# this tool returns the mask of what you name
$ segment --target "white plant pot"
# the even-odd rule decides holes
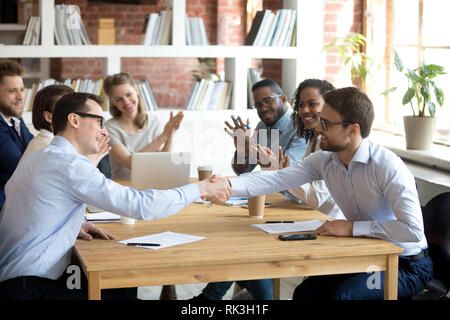
[[[406,142],[406,149],[427,150],[431,147],[434,134],[435,130],[435,117],[426,117],[404,116],[404,126]]]

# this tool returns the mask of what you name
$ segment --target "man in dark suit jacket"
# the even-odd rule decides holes
[[[5,200],[4,186],[13,173],[19,161],[29,142],[33,137],[25,125],[22,117],[24,97],[24,87],[22,77],[24,69],[21,65],[13,61],[0,61],[0,209],[2,208]]]

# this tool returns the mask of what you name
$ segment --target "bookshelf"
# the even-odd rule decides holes
[[[1,48],[0,57],[19,58],[103,58],[103,76],[121,72],[121,58],[183,58],[200,57],[225,58],[225,80],[233,82],[233,93],[231,99],[231,109],[242,111],[246,110],[247,92],[247,71],[251,64],[252,59],[282,59],[282,81],[281,85],[286,94],[290,96],[300,81],[309,77],[321,77],[323,73],[323,57],[320,53],[323,41],[323,19],[318,18],[323,12],[324,0],[311,1],[307,0],[283,0],[283,7],[296,9],[297,19],[297,47],[265,47],[243,46],[222,46],[218,45],[202,46],[185,45],[185,25],[184,21],[186,5],[186,0],[167,0],[168,6],[173,9],[172,30],[172,45],[164,46],[124,45],[117,45],[63,46],[54,44],[54,34],[55,0],[40,0],[39,4],[42,27],[41,34],[41,45],[35,46],[7,45]]]
[[[33,56],[29,57],[24,57],[14,54],[10,56],[3,56],[3,51],[10,47],[21,47],[25,51],[31,47],[29,46],[18,46],[14,44],[22,43],[24,35],[26,31],[26,24],[0,24],[0,57],[17,58],[30,58],[20,61],[27,69],[27,70],[23,77],[25,86],[30,88],[32,84],[41,80],[49,77],[49,59],[45,57],[46,58],[37,59]],[[33,69],[29,67],[33,65]],[[38,46],[33,46],[34,48]]]
[[[244,119],[249,118],[253,127],[259,120],[256,111],[247,109],[247,73],[252,64],[252,59],[282,59],[282,76],[281,85],[286,94],[291,97],[298,83],[307,78],[323,78],[325,59],[321,51],[323,44],[323,16],[324,0],[283,0],[283,8],[296,10],[297,20],[296,47],[225,46],[221,45],[197,46],[185,45],[185,22],[186,0],[167,0],[167,6],[173,9],[172,28],[172,44],[167,46],[123,45],[103,45],[63,46],[54,44],[55,0],[39,0],[41,23],[41,44],[36,46],[8,45],[1,47],[0,58],[102,58],[104,76],[121,72],[121,58],[192,58],[205,57],[225,59],[225,80],[233,82],[233,90],[231,98],[231,110],[184,110],[185,115],[181,132],[176,135],[173,151],[191,151],[193,156],[191,168],[191,176],[196,176],[196,165],[213,164],[215,172],[225,175],[234,175],[230,165],[232,155],[234,151],[233,141],[223,131],[225,119],[229,121],[232,114],[239,115]],[[170,108],[164,109],[160,108],[156,111],[161,120],[168,121]],[[31,112],[23,114],[25,122],[32,131]],[[105,111],[105,117],[110,118],[109,113]]]

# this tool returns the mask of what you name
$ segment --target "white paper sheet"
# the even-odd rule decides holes
[[[120,215],[105,211],[102,212],[86,214],[85,215],[87,221],[94,223],[114,222],[116,222],[120,221]]]
[[[291,232],[312,231],[316,229],[321,226],[323,222],[316,220],[310,220],[306,221],[290,223],[272,223],[256,224],[252,224],[252,226],[266,232],[270,234],[284,233]]]
[[[193,242],[204,239],[207,237],[202,237],[185,234],[180,233],[176,233],[169,231],[145,236],[119,241],[116,242],[123,244],[132,243],[157,243],[161,245],[156,247],[139,246],[139,247],[154,250],[160,249],[183,244]]]

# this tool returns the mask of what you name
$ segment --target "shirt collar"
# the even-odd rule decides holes
[[[11,121],[8,121],[4,115],[0,112],[0,114],[4,120],[7,124],[8,126],[12,127],[12,125]],[[20,119],[19,119],[15,117],[10,117],[10,119],[14,119],[15,123],[20,123]]]
[[[368,163],[370,159],[370,143],[368,138],[364,138],[366,139],[363,139],[349,164],[349,169],[350,167],[352,162]],[[333,152],[332,157],[333,161],[342,165],[343,167],[343,164],[340,159],[337,152]]]
[[[55,135],[51,142],[51,145],[55,145],[66,151],[70,153],[74,153],[79,154],[72,144],[65,138],[59,135]]]
[[[352,163],[353,161],[355,162],[368,163],[370,158],[370,144],[368,139],[363,139],[360,144],[352,159]]]

